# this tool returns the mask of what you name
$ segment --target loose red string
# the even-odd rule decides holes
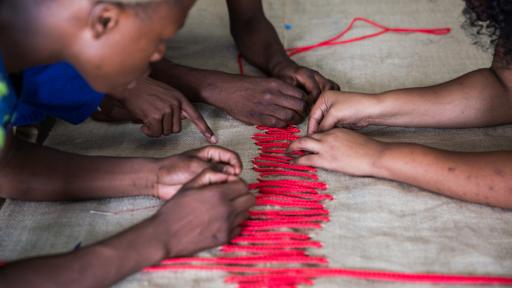
[[[387,27],[372,20],[361,17],[356,17],[350,22],[348,26],[335,36],[326,40],[312,44],[303,46],[294,47],[286,49],[288,56],[290,57],[320,48],[325,47],[348,44],[365,40],[383,35],[389,33],[409,34],[413,33],[426,34],[440,36],[449,34],[451,32],[451,28],[446,27],[440,28],[405,28]],[[363,22],[378,29],[378,31],[373,33],[341,40],[344,36],[350,32],[358,22]],[[241,54],[238,54],[237,59],[240,74],[244,76],[244,69],[243,58]]]
[[[321,277],[337,277],[408,283],[475,284],[512,285],[512,278],[465,275],[403,273],[357,269],[330,268],[326,257],[311,254],[312,250],[322,248],[322,243],[312,239],[309,235],[314,229],[321,229],[323,224],[329,221],[329,212],[322,203],[326,200],[333,200],[332,195],[320,192],[327,189],[327,184],[319,180],[316,168],[294,164],[293,160],[302,152],[287,153],[289,143],[299,138],[300,130],[293,125],[282,129],[258,126],[259,133],[255,133],[252,138],[261,153],[253,160],[254,169],[259,175],[257,182],[250,184],[249,189],[257,191],[256,207],[249,212],[250,218],[241,225],[241,234],[232,240],[230,244],[220,247],[219,257],[207,258],[181,258],[164,260],[157,266],[147,267],[144,271],[150,272],[174,270],[217,270],[231,273],[225,279],[225,283],[235,283],[240,288],[281,287],[298,287],[298,285],[314,285],[313,279]],[[288,54],[292,56],[319,48],[356,42],[388,33],[419,33],[435,35],[445,35],[450,32],[449,28],[422,29],[410,28],[390,28],[365,18],[356,18],[341,32],[332,38],[310,45],[286,49]],[[353,27],[358,22],[364,22],[379,29],[376,33],[346,39],[342,39]],[[237,61],[242,75],[244,67],[240,54]]]
[[[328,266],[328,261],[325,256],[311,255],[309,250],[322,248],[322,243],[311,239],[309,232],[313,229],[322,229],[322,224],[330,221],[329,212],[323,205],[323,200],[331,200],[333,196],[319,192],[327,189],[327,185],[318,179],[315,168],[292,164],[294,157],[286,152],[272,153],[267,150],[278,147],[285,152],[292,140],[298,139],[299,130],[292,126],[284,129],[257,127],[265,133],[258,133],[253,137],[260,148],[260,155],[253,160],[254,168],[260,174],[257,182],[249,185],[250,189],[259,191],[256,197],[257,208],[249,212],[250,219],[242,224],[242,233],[227,245],[220,247],[220,256],[213,258],[187,258],[169,259],[162,261],[160,265],[146,268],[147,272],[175,270],[219,270],[231,273],[224,282],[237,284],[239,288],[274,287],[295,287],[314,284],[314,279],[321,277],[338,277],[409,283],[478,284],[494,284],[507,285],[512,284],[512,278],[463,275],[402,273],[356,269],[332,268]]]

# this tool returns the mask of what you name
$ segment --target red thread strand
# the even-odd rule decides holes
[[[446,35],[451,32],[451,28],[444,27],[442,28],[400,28],[388,27],[371,20],[361,17],[356,17],[351,21],[347,27],[343,29],[340,33],[329,39],[309,45],[294,47],[286,49],[289,57],[324,47],[341,45],[353,43],[377,37],[389,33],[416,33],[433,35],[438,36]],[[363,22],[380,30],[366,35],[349,38],[348,39],[340,40],[342,38],[352,30],[354,25],[359,22]],[[244,76],[243,60],[241,55],[239,54],[237,58],[240,74]]]
[[[290,143],[299,138],[300,131],[297,127],[275,128],[256,126],[261,132],[255,133],[252,137],[260,153],[253,161],[254,171],[259,173],[258,181],[249,185],[249,189],[257,191],[257,206],[249,213],[250,219],[243,223],[240,235],[221,248],[219,257],[211,258],[183,258],[163,260],[159,266],[147,267],[145,271],[152,272],[174,270],[217,270],[231,273],[224,282],[238,284],[238,288],[283,287],[295,288],[299,285],[313,285],[313,279],[321,277],[335,277],[407,283],[474,284],[512,285],[512,277],[503,277],[439,274],[403,273],[357,269],[329,268],[326,257],[309,255],[308,250],[322,248],[322,243],[311,239],[308,233],[312,229],[320,229],[324,223],[329,221],[329,212],[323,205],[322,201],[334,199],[331,195],[318,192],[327,189],[327,184],[318,180],[315,168],[294,164],[293,160],[304,152],[286,152]],[[444,35],[450,32],[449,28],[420,29],[412,28],[390,28],[365,18],[355,18],[344,30],[330,39],[309,45],[287,49],[288,54],[292,56],[319,48],[351,43],[379,36],[388,33],[420,33],[434,35]],[[364,22],[380,30],[369,34],[345,39],[344,36],[359,22]],[[238,61],[240,72],[245,73],[242,58],[239,54]]]
[[[143,271],[156,271],[181,270],[199,270],[224,271],[234,273],[256,273],[262,275],[300,275],[315,278],[325,277],[336,278],[350,278],[379,281],[385,281],[403,283],[432,283],[462,285],[466,284],[477,285],[512,285],[512,277],[492,276],[463,275],[445,274],[404,273],[358,269],[302,267],[304,268],[270,268],[239,266],[233,266],[213,265],[208,267],[191,265],[187,262],[180,263],[176,262],[177,265],[165,266],[156,266],[148,267]]]

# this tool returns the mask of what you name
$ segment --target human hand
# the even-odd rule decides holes
[[[155,225],[156,237],[161,237],[168,257],[176,257],[190,255],[203,250],[224,244],[240,232],[239,225],[248,218],[248,211],[255,203],[255,198],[248,190],[247,186],[242,180],[235,176],[206,169],[180,189],[176,196],[165,204],[150,221],[151,225]]]
[[[253,125],[263,125],[273,127],[285,127],[289,124],[297,124],[303,121],[305,117],[306,104],[305,101],[306,96],[303,91],[280,80],[276,79],[256,77],[250,77],[234,75],[227,75],[218,78],[214,85],[210,85],[202,93],[209,103],[225,111],[233,117],[245,123]]]
[[[154,137],[167,136],[173,133],[179,133],[181,130],[181,123],[182,119],[190,119],[193,123],[209,142],[213,144],[217,143],[217,138],[202,116],[183,94],[177,90],[163,83],[146,76],[136,81],[128,87],[107,98],[102,106],[102,111],[95,113],[95,119],[106,121],[135,121],[143,123],[140,130],[149,137]]]
[[[318,167],[330,170],[336,171],[355,176],[373,176],[375,169],[375,165],[383,152],[386,144],[375,140],[369,137],[351,130],[336,128],[323,133],[314,134],[299,139],[293,142],[289,147],[289,151],[304,151],[309,153],[294,160],[296,164],[301,165]]]
[[[328,91],[321,94],[317,101],[311,110],[308,122],[308,135],[325,131],[337,126],[351,128],[361,128],[371,124],[380,106],[376,97],[366,94]]]
[[[207,146],[198,149],[187,151],[183,153],[169,157],[157,160],[158,169],[156,190],[155,195],[159,198],[165,200],[169,199],[174,196],[185,183],[189,181],[207,168],[233,176],[239,176],[242,170],[242,163],[239,155],[232,151],[222,147],[216,146]]]
[[[292,61],[285,61],[274,68],[271,75],[286,82],[291,85],[297,87],[304,89],[308,95],[307,99],[308,104],[313,104],[318,98],[321,93],[330,90],[340,90],[340,86],[333,81],[326,78],[318,72],[309,68],[298,65]]]

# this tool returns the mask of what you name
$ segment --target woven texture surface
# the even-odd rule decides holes
[[[407,185],[370,178],[358,178],[322,171],[318,174],[329,186],[329,191],[336,199],[328,203],[332,219],[314,238],[324,243],[325,247],[314,252],[327,255],[331,266],[391,270],[399,271],[505,275],[512,272],[512,212],[470,204],[429,193]],[[319,1],[297,0],[265,0],[266,11],[287,47],[302,45],[325,39],[341,31],[354,17],[363,16],[392,27],[451,27],[454,31],[447,36],[411,35],[387,35],[364,42],[318,50],[297,56],[294,60],[319,71],[338,82],[343,90],[373,92],[411,86],[423,86],[445,81],[469,71],[490,65],[491,56],[473,45],[460,27],[463,21],[463,1],[429,0],[327,0]],[[77,203],[33,203],[6,201],[0,212],[0,259],[9,260],[71,250],[78,242],[87,245],[110,236],[148,217],[155,209],[112,216],[91,214],[90,210],[114,211],[157,205],[159,201],[151,198],[137,197]],[[206,142],[193,126],[186,123],[183,133],[158,140],[145,138],[135,124],[109,125],[89,121],[78,127],[59,122],[46,144],[63,150],[93,155],[136,156],[164,156],[203,146]],[[236,49],[230,36],[225,2],[220,0],[202,0],[197,3],[183,29],[169,47],[169,57],[182,64],[237,73]],[[445,149],[463,151],[512,150],[512,126],[494,128],[454,130],[369,127],[362,132],[386,141],[414,142]],[[250,183],[257,177],[252,171],[250,161],[258,152],[250,137],[257,131],[210,107],[201,106],[201,110],[220,139],[220,144],[241,153],[245,167],[243,176]],[[181,272],[139,273],[118,284],[122,287],[224,287],[222,272]],[[386,287],[399,285],[340,279],[321,279],[315,282],[322,287]],[[368,33],[372,29],[360,24],[353,33]],[[256,74],[255,70],[246,65],[247,74]],[[292,24],[290,31],[283,28],[286,23]],[[204,255],[216,253],[208,250]]]

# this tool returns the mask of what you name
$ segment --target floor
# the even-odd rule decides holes
[[[426,272],[506,275],[512,272],[512,212],[470,204],[429,193],[404,184],[370,178],[357,178],[322,171],[319,176],[328,183],[335,200],[327,204],[333,218],[322,231],[312,236],[326,246],[313,252],[328,256],[331,266],[388,270],[408,272]],[[364,42],[323,49],[297,56],[295,60],[320,71],[337,82],[346,91],[376,92],[395,88],[439,83],[475,69],[488,66],[492,56],[474,45],[461,28],[463,2],[440,0],[327,0],[319,1],[297,0],[264,0],[267,13],[287,47],[311,43],[334,35],[343,29],[354,17],[363,16],[389,26],[416,27],[451,27],[454,31],[447,36],[411,35],[387,35]],[[9,260],[70,250],[79,242],[86,245],[108,237],[151,215],[155,209],[112,215],[93,214],[90,210],[113,211],[151,206],[161,203],[154,199],[139,197],[135,198],[74,203],[31,203],[7,200],[0,212],[0,259]],[[89,121],[79,126],[59,122],[47,141],[48,145],[59,149],[92,155],[135,156],[164,156],[206,145],[200,134],[188,123],[181,134],[158,140],[145,138],[134,124],[115,126]],[[170,44],[168,57],[177,62],[197,67],[237,73],[236,50],[229,33],[226,9],[221,0],[203,0],[198,2],[182,32]],[[362,132],[382,140],[420,143],[435,147],[460,151],[512,150],[512,125],[493,128],[454,130],[369,127]],[[249,161],[258,153],[250,138],[255,130],[210,107],[202,106],[201,111],[220,138],[220,144],[235,150],[241,154],[246,168],[242,175],[249,182],[256,180]],[[222,272],[165,272],[161,273],[138,273],[119,283],[118,287],[224,287]],[[404,285],[344,279],[317,279],[317,287],[396,287]],[[373,29],[363,25],[355,29],[354,34],[369,33]],[[254,69],[248,68],[249,74],[258,74]],[[213,250],[202,253],[208,255],[217,253]]]

